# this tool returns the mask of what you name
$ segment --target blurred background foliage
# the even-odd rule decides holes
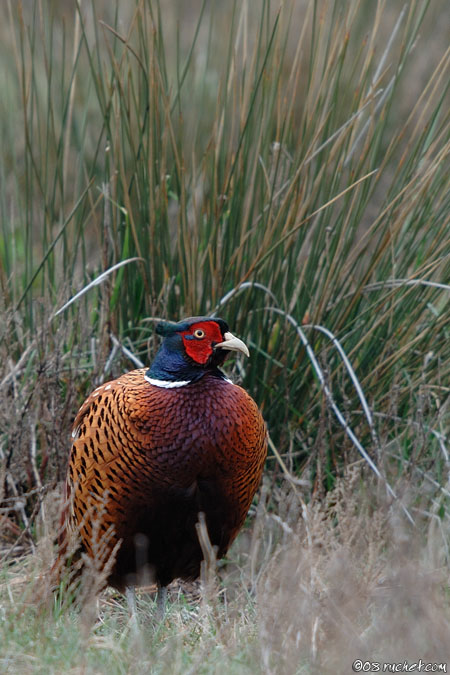
[[[448,452],[450,221],[448,8],[446,0],[399,2],[353,0],[277,1],[94,1],[8,0],[1,4],[0,151],[1,414],[0,418],[5,495],[43,489],[64,477],[70,425],[79,403],[94,385],[133,367],[125,349],[147,365],[157,347],[152,320],[218,313],[250,346],[251,360],[228,366],[260,405],[286,471],[304,476],[308,499],[332,486],[338,473],[359,456],[343,425],[335,417],[296,325],[303,330],[334,401],[366,450],[394,484],[427,486],[412,499],[417,509],[422,499],[443,517],[447,515]],[[113,266],[132,257],[139,259],[119,267],[56,317],[55,312],[76,293]],[[361,399],[333,339],[315,327],[324,327],[340,342],[373,416],[364,415]],[[279,460],[270,455],[267,471],[275,481],[281,470]]]

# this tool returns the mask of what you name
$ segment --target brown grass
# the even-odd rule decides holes
[[[168,613],[162,626],[155,621],[154,593],[138,592],[138,626],[131,623],[123,598],[110,590],[103,592],[97,605],[93,588],[80,614],[67,609],[60,615],[52,606],[52,596],[44,594],[36,601],[36,587],[43,588],[42,572],[49,568],[51,547],[48,540],[42,539],[34,553],[15,566],[0,587],[5,622],[31,620],[47,622],[57,636],[63,628],[86,651],[80,659],[86,672],[107,672],[112,658],[121,664],[118,672],[138,672],[138,664],[155,663],[166,672],[190,672],[349,673],[354,659],[375,662],[446,662],[450,640],[449,578],[447,565],[449,533],[438,518],[421,517],[413,528],[395,503],[389,503],[370,478],[362,476],[360,463],[352,466],[325,499],[305,504],[298,489],[286,484],[269,489],[266,484],[250,526],[241,534],[225,562],[220,562],[217,576],[205,567],[200,584],[183,586],[175,582],[170,588]],[[28,645],[28,654],[42,660],[42,649],[50,650],[58,664],[63,657],[46,634],[40,647]],[[91,670],[101,652],[100,670]]]

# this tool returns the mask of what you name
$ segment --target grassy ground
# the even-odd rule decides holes
[[[204,2],[11,2],[1,4],[0,68],[2,144],[0,151],[0,513],[1,599],[0,670],[26,672],[349,672],[353,659],[439,662],[448,657],[449,449],[450,136],[448,14],[445,1],[369,2]],[[214,313],[221,315],[250,346],[251,360],[231,364],[228,371],[251,392],[267,420],[271,441],[263,492],[220,574],[193,595],[175,588],[165,626],[155,626],[152,599],[140,597],[140,629],[132,629],[123,600],[107,592],[100,600],[100,615],[90,604],[80,613],[60,610],[45,587],[57,517],[57,496],[65,473],[70,425],[83,397],[99,383],[152,358],[157,344],[152,328],[155,319]]]
[[[356,464],[323,501],[306,507],[293,487],[281,486],[272,494],[262,491],[271,504],[260,502],[252,529],[244,532],[215,577],[206,573],[199,588],[171,588],[167,617],[161,626],[155,620],[154,594],[138,595],[138,628],[131,621],[123,597],[106,591],[98,602],[88,603],[81,612],[59,610],[45,590],[45,580],[35,581],[49,562],[48,542],[41,541],[37,553],[3,569],[0,590],[3,615],[1,625],[1,672],[96,672],[253,673],[350,673],[353,660],[384,662],[421,661],[435,663],[448,662],[449,626],[448,570],[446,566],[448,534],[437,522],[424,517],[414,528],[388,506],[385,499],[361,488],[360,468]]]

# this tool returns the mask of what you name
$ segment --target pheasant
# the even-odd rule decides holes
[[[220,318],[192,317],[176,323],[160,322],[155,331],[164,339],[149,369],[136,369],[95,389],[81,407],[74,422],[66,485],[67,503],[60,543],[59,559],[66,557],[69,538],[75,533],[79,541],[78,559],[100,559],[107,584],[126,592],[150,578],[159,585],[158,608],[164,607],[166,586],[175,578],[192,580],[198,577],[203,556],[196,529],[199,513],[203,513],[211,545],[217,547],[217,558],[223,557],[242,526],[260,481],[267,452],[265,424],[254,400],[239,386],[232,383],[219,368],[232,350],[250,356],[245,343],[230,333],[227,323]]]

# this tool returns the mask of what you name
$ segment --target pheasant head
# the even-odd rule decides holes
[[[199,380],[207,373],[222,379],[225,377],[220,368],[226,359],[229,351],[237,351],[249,356],[248,350],[244,342],[235,336],[229,331],[228,325],[223,319],[204,317],[192,317],[177,323],[164,322],[157,323],[156,332],[164,338],[163,342],[150,368],[146,374],[146,379],[157,386],[168,387],[175,387]]]

